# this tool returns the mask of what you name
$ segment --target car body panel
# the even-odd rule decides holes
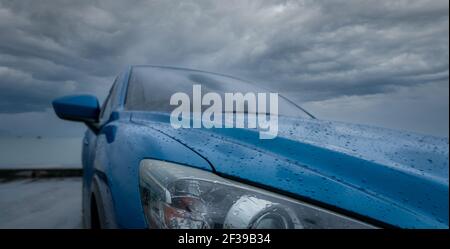
[[[257,131],[246,129],[173,129],[169,124],[169,115],[137,112],[132,115],[132,122],[145,124],[188,146],[208,159],[217,173],[281,191],[343,209],[396,226],[412,228],[417,227],[443,228],[448,226],[448,142],[444,139],[395,131],[379,128],[325,121],[285,118],[280,118],[279,136],[272,140],[259,140]]]
[[[86,154],[85,158],[94,157],[90,167],[84,167],[95,169],[85,171],[86,182],[91,182],[94,175],[97,175],[102,182],[109,187],[101,194],[108,194],[104,192],[110,191],[112,196],[111,201],[108,205],[114,207],[114,221],[119,227],[134,228],[145,228],[146,225],[140,200],[138,185],[139,185],[138,168],[139,162],[145,158],[154,158],[162,160],[170,161],[199,168],[210,171],[211,169],[210,164],[200,156],[185,146],[149,127],[136,124],[130,123],[126,115],[122,115],[116,120],[110,122],[103,127],[97,136],[96,143],[91,154]]]

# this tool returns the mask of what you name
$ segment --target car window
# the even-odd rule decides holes
[[[112,111],[113,105],[118,86],[118,77],[116,77],[111,88],[109,93],[105,101],[104,101],[103,105],[101,109],[100,119],[100,123],[102,124],[108,121],[110,117],[110,115]]]
[[[130,78],[125,107],[129,110],[147,111],[168,112],[172,111],[174,107],[170,105],[170,98],[175,92],[192,93],[192,84],[201,84],[202,94],[209,92],[215,92],[221,95],[223,100],[223,94],[227,92],[240,92],[244,93],[251,92],[268,92],[268,90],[264,90],[254,85],[236,78],[210,73],[192,70],[179,70],[170,68],[148,67],[134,67]],[[303,109],[282,96],[279,100],[279,115],[311,118],[312,116]],[[208,108],[203,105],[202,108]]]

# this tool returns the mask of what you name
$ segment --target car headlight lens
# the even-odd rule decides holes
[[[373,228],[371,225],[280,195],[223,178],[212,173],[186,166],[158,160],[146,159],[141,161],[140,170],[140,191],[142,203],[146,219],[150,228],[176,228],[180,229],[231,228],[279,229],[324,228]]]

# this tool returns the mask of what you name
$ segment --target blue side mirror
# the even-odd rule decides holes
[[[79,121],[87,123],[88,125],[94,123],[98,122],[99,118],[100,108],[99,103],[96,97],[89,95],[74,95],[70,96],[67,96],[56,99],[52,102],[54,110],[57,116],[62,119],[74,121]]]

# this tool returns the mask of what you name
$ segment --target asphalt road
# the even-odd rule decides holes
[[[81,178],[75,177],[69,178],[54,178],[32,179],[18,180],[0,183],[0,228],[82,228],[81,213]]]

